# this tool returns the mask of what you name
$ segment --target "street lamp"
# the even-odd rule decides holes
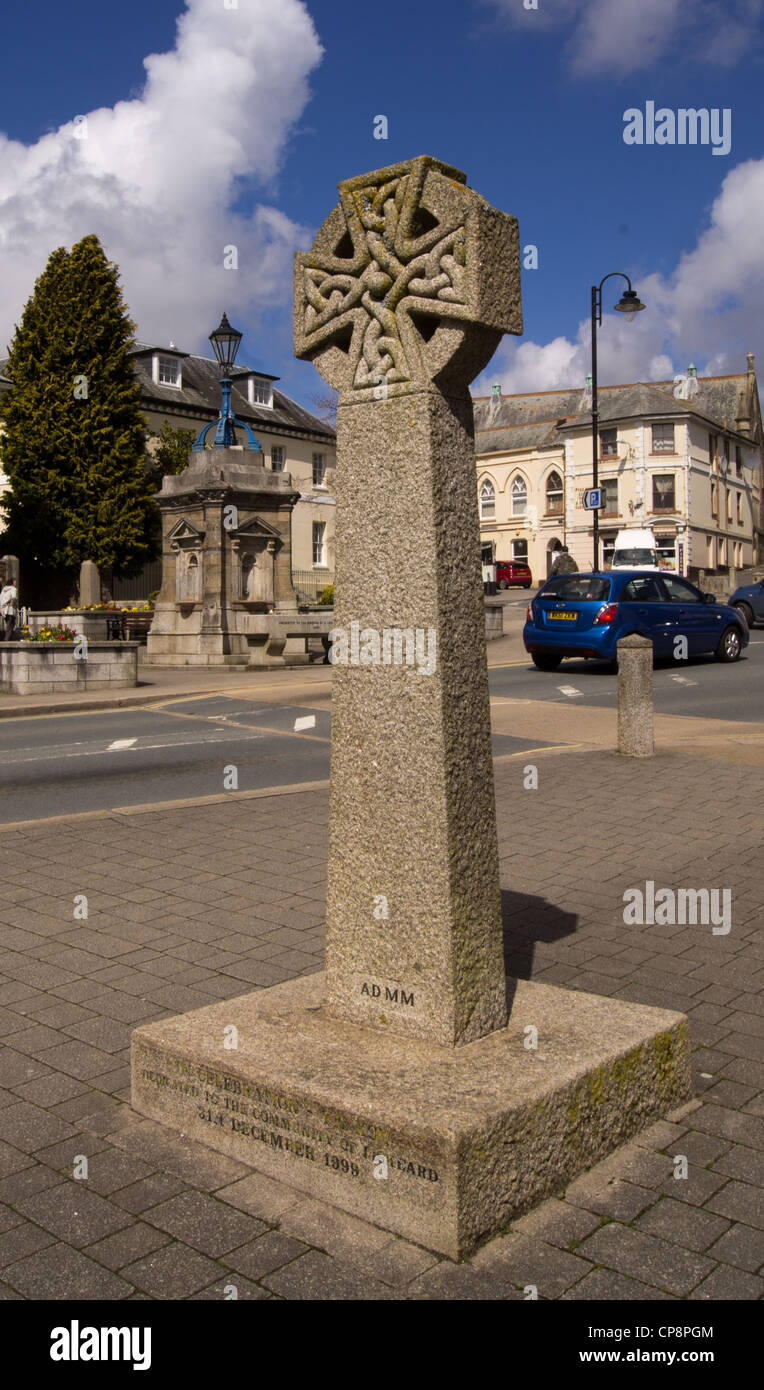
[[[235,441],[231,403],[232,378],[230,374],[236,358],[242,335],[230,326],[225,311],[219,325],[209,336],[216,357],[222,374],[220,381],[222,393],[222,406],[217,425],[213,447],[218,448],[230,447]]]
[[[217,360],[225,378],[228,378],[235,361],[243,335],[231,326],[224,311],[220,324],[209,336],[209,340],[212,344]]]
[[[591,287],[592,409],[592,463],[593,487],[598,488],[599,424],[598,409],[597,348],[597,326],[602,324],[602,287],[609,278],[618,277],[626,280],[628,287],[614,308],[623,314],[627,322],[631,321],[637,313],[646,307],[639,299],[631,284],[629,277],[621,272],[611,272],[603,278],[599,285]],[[599,523],[598,508],[593,510],[593,551],[595,572],[599,565]]]
[[[249,442],[248,447],[262,452],[260,444],[247,424],[235,416],[231,407],[232,371],[243,335],[231,326],[224,311],[220,324],[209,336],[222,375],[220,379],[222,398],[221,410],[216,423],[214,448],[228,448],[235,444],[234,425],[245,429]],[[192,452],[203,451],[206,434],[215,422],[211,422],[200,431],[192,447]]]

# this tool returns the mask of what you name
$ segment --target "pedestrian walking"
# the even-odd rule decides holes
[[[567,546],[562,546],[557,555],[550,572],[550,577],[563,573],[567,573],[578,572],[578,566],[576,562],[570,554]]]
[[[11,641],[17,623],[18,613],[18,594],[14,581],[10,580],[4,580],[0,592],[0,617],[3,627],[2,640]]]

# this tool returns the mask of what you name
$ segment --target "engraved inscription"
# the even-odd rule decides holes
[[[389,1160],[389,1167],[408,1174],[419,1179],[434,1182],[440,1181],[437,1170],[421,1164],[416,1164],[401,1158]],[[372,1159],[372,1151],[368,1146],[364,1146],[363,1157]]]
[[[382,986],[378,983],[363,981],[361,987],[360,993],[370,998],[379,999],[385,1002],[413,1007],[415,1002],[413,991],[407,991],[401,987]]]
[[[291,1096],[243,1080],[207,1066],[190,1064],[177,1059],[166,1059],[167,1071],[147,1066],[141,1068],[142,1081],[179,1105],[192,1107],[197,1119],[206,1125],[226,1131],[242,1140],[309,1164],[321,1164],[334,1174],[353,1180],[373,1178],[373,1158],[381,1152],[386,1155],[390,1173],[431,1185],[440,1182],[437,1168],[400,1152],[390,1131],[372,1122],[331,1117],[317,1106],[312,1107]]]

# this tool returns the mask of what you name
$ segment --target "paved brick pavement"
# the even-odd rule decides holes
[[[222,1299],[232,1294],[251,1299],[523,1299],[530,1284],[542,1299],[758,1300],[764,1292],[764,1217],[758,1183],[763,1135],[762,1060],[764,949],[761,939],[763,770],[716,760],[673,751],[646,763],[628,763],[607,752],[537,754],[539,790],[523,791],[524,756],[502,760],[496,771],[508,966],[512,972],[568,987],[685,1010],[692,1020],[696,1098],[667,1120],[657,1123],[458,1266],[311,1199],[129,1111],[129,1037],[133,1025],[315,970],[322,964],[326,790],[230,799],[213,805],[45,823],[3,834],[0,873],[6,889],[0,916],[0,1298]],[[622,894],[650,879],[659,886],[732,888],[732,931],[715,937],[708,926],[624,926]],[[88,896],[88,920],[74,919],[75,894]],[[674,1177],[678,1155],[687,1159],[687,1177]]]

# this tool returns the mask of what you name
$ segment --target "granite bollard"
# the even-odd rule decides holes
[[[470,380],[488,363],[504,332],[521,332],[519,236],[516,220],[492,208],[449,166],[424,156],[342,182],[339,203],[295,265],[295,346],[339,392],[335,604],[329,654],[334,666],[326,971],[136,1029],[132,1044],[133,1105],[139,1110],[308,1193],[455,1259],[686,1097],[689,1084],[689,1027],[681,1014],[504,977]],[[529,1029],[543,1042],[543,1050],[526,1047]]]
[[[633,634],[617,641],[618,665],[618,752],[626,756],[646,758],[654,755],[653,717],[654,713],[653,686],[653,645],[650,639]]]

